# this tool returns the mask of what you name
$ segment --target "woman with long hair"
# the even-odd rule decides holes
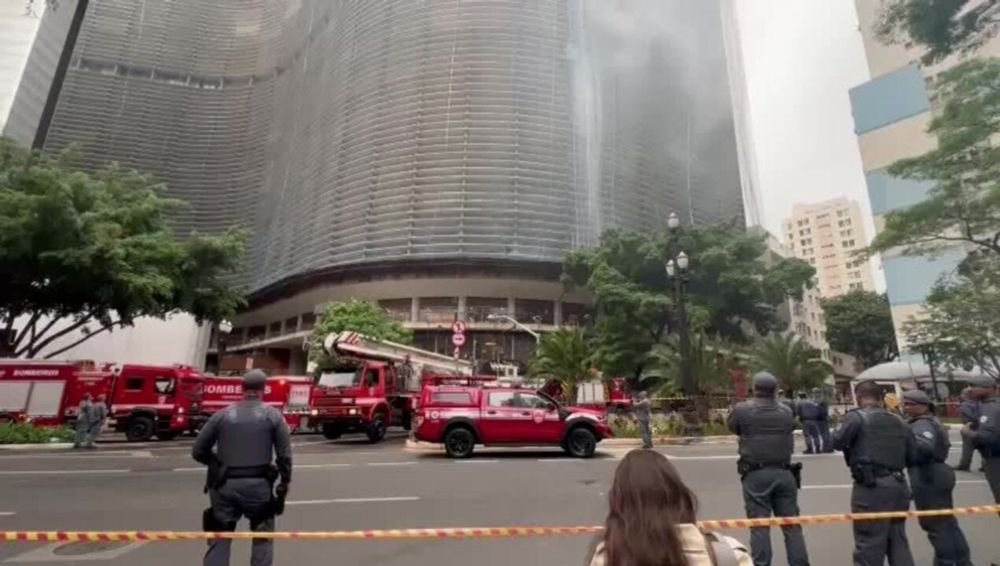
[[[704,533],[696,526],[697,502],[695,495],[682,481],[676,469],[662,453],[649,450],[636,450],[627,454],[617,469],[609,499],[609,510],[603,535],[595,546],[589,561],[589,566],[752,566],[752,561],[745,547],[736,540],[711,533]]]

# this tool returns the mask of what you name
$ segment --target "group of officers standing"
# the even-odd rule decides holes
[[[859,406],[846,414],[832,438],[832,448],[842,451],[854,481],[851,498],[851,511],[857,513],[908,511],[911,499],[918,510],[953,508],[954,470],[945,463],[950,449],[947,429],[934,417],[932,400],[920,390],[904,392],[902,402],[907,421],[884,408],[881,388],[871,381],[859,384],[854,393]],[[728,428],[739,437],[739,463],[747,517],[798,516],[797,490],[800,486],[802,463],[793,463],[795,416],[793,409],[776,398],[777,379],[764,371],[753,378],[753,399],[736,404],[728,418]],[[982,454],[986,476],[996,502],[1000,504],[1000,406],[995,381],[985,376],[971,382],[967,396],[978,404],[978,419],[966,425],[961,432],[964,441]],[[854,521],[854,564],[860,566],[882,566],[887,558],[892,566],[912,566],[914,562],[905,532],[905,519]],[[918,520],[934,549],[934,566],[971,566],[969,546],[955,516],[950,516],[922,517]],[[782,526],[788,563],[793,566],[807,566],[809,561],[801,525]],[[770,566],[772,557],[769,528],[751,528],[751,551],[755,566]]]

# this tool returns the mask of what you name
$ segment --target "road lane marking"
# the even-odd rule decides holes
[[[420,501],[420,497],[414,496],[401,496],[397,497],[383,497],[361,498],[346,498],[328,499],[308,500],[292,501],[286,502],[286,505],[296,506],[309,505],[335,504],[354,503],[372,503],[395,502]]]
[[[8,517],[13,516],[17,513],[8,511],[9,512],[0,512],[0,517]]]
[[[414,461],[406,461],[402,462],[371,462],[365,465],[375,467],[378,466],[407,466],[414,465],[417,463]]]
[[[844,489],[849,489],[853,488],[854,484],[820,484],[814,485],[802,486],[801,490],[821,490]],[[986,485],[988,482],[984,480],[961,480],[956,482],[957,485]]]
[[[352,467],[352,464],[336,463],[338,464],[303,464],[293,465],[293,469],[315,469],[338,468],[347,468]]]
[[[153,458],[152,452],[148,451],[103,451],[101,452],[75,453],[46,453],[6,455],[0,456],[0,461],[12,460],[35,459],[104,459],[127,458],[142,458],[146,459]]]
[[[556,463],[577,462],[581,460],[577,458],[537,458],[536,461],[541,462],[552,463]]]
[[[450,463],[454,464],[493,464],[501,462],[497,459],[491,459],[487,460],[455,460]]]
[[[53,476],[76,475],[101,475],[124,474],[130,473],[130,470],[22,470],[16,471],[0,471],[0,476],[31,476],[44,475]]]

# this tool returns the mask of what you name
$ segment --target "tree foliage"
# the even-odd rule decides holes
[[[721,340],[716,340],[701,332],[691,338],[689,342],[689,358],[698,389],[703,393],[708,393],[732,390],[732,371],[744,367],[747,354],[747,345]],[[651,369],[656,378],[646,377],[640,384],[643,389],[654,390],[658,396],[670,396],[682,394],[681,360],[679,340],[672,336],[665,344],[654,346],[651,356]]]
[[[309,360],[316,362],[321,369],[329,366],[334,362],[323,352],[322,345],[324,340],[330,333],[337,334],[344,331],[354,331],[371,338],[405,344],[412,343],[412,332],[400,323],[391,319],[387,311],[375,302],[366,300],[352,299],[347,301],[327,303],[323,306],[314,326]]]
[[[605,373],[640,378],[654,344],[664,343],[668,335],[677,331],[677,317],[673,290],[665,272],[665,262],[672,256],[670,236],[665,233],[633,233],[610,231],[602,235],[598,247],[570,252],[565,260],[564,271],[575,284],[585,286],[595,298],[594,356]],[[690,256],[687,290],[687,319],[692,335],[702,332],[738,341],[747,339],[751,329],[765,332],[779,325],[774,308],[789,296],[801,297],[802,290],[815,273],[812,267],[799,259],[784,259],[769,265],[764,260],[766,249],[763,235],[748,234],[741,226],[725,223],[711,226],[686,229],[678,236],[678,247]]]
[[[819,351],[808,345],[802,338],[791,333],[772,332],[757,343],[751,355],[751,365],[755,371],[768,371],[778,379],[780,387],[784,389],[790,398],[797,391],[803,391],[820,385],[833,371],[829,364],[821,359]]]
[[[840,296],[821,300],[826,325],[827,339],[831,349],[854,356],[867,368],[896,358],[898,353],[892,316],[887,296],[870,291],[856,290]]]
[[[926,64],[931,64],[955,53],[967,53],[979,47],[994,36],[1000,28],[1000,0],[908,0],[885,0],[876,25],[876,33],[881,41],[888,44],[913,43],[927,48],[921,60]]]
[[[990,141],[1000,130],[1000,58],[967,62],[943,74],[936,91],[943,102],[942,111],[933,118],[928,131],[938,139],[937,148],[917,157],[896,162],[889,169],[889,174],[901,178],[935,183],[925,200],[907,208],[891,211],[885,215],[885,226],[872,242],[868,252],[879,252],[900,246],[906,254],[932,254],[944,247],[963,244],[1000,255],[1000,145]]]
[[[939,360],[947,365],[965,368],[978,367],[996,379],[1000,379],[1000,283],[1000,260],[988,256],[979,260],[966,261],[960,274],[954,280],[942,280],[933,288],[926,301],[926,311],[921,318],[909,321],[904,327],[909,342],[920,345],[932,345]]]
[[[0,143],[0,278],[3,282],[0,305],[0,333],[14,338],[4,355],[52,357],[100,333],[133,324],[138,317],[163,318],[174,312],[188,312],[199,321],[215,321],[233,315],[244,303],[243,294],[230,283],[233,275],[242,267],[244,236],[234,229],[216,238],[195,234],[179,240],[167,224],[170,216],[184,206],[181,202],[157,196],[162,189],[149,176],[113,165],[92,174],[74,169],[70,152],[54,158],[26,151],[3,139]],[[68,345],[59,340],[78,331],[85,335]]]
[[[577,384],[591,377],[591,355],[583,333],[580,329],[561,329],[542,336],[529,367],[529,375],[560,381],[567,400],[575,400]]]

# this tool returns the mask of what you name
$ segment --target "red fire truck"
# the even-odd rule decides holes
[[[346,432],[364,432],[372,443],[383,439],[389,426],[399,425],[408,431],[420,390],[422,378],[426,376],[470,376],[473,370],[471,362],[391,342],[372,339],[350,331],[329,335],[324,342],[325,349],[343,361],[352,362],[349,367],[323,373],[313,390],[311,423],[320,428],[326,438],[336,439]]]
[[[275,407],[281,411],[290,429],[294,432],[308,427],[312,384],[312,380],[305,376],[272,376],[267,379],[263,400],[264,403]],[[229,405],[242,399],[242,377],[205,376],[202,404],[202,413],[206,418]]]
[[[110,413],[109,423],[115,430],[124,432],[130,441],[146,441],[155,436],[166,441],[191,428],[193,415],[200,414],[203,376],[195,369],[185,366],[106,365],[92,370],[93,364],[20,360],[0,360],[0,420],[48,425],[73,424],[77,416],[77,407],[87,392],[96,399],[99,395],[106,395]]]

